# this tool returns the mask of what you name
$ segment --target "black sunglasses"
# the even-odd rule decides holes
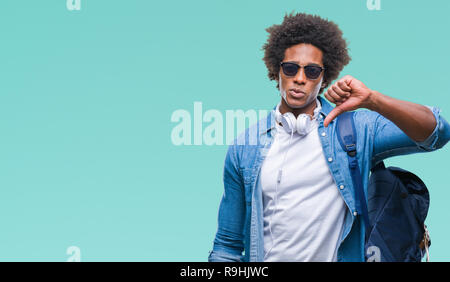
[[[317,79],[325,68],[315,65],[308,65],[303,67],[304,69],[306,77],[309,79]],[[295,76],[300,68],[303,68],[299,65],[295,63],[289,62],[281,62],[280,65],[282,67],[283,73],[287,76]]]

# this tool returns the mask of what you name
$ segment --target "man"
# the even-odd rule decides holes
[[[393,98],[366,87],[361,81],[350,75],[343,76],[324,92],[325,98],[337,106],[333,107],[320,95],[350,60],[347,50],[347,45],[337,25],[319,17],[300,13],[286,15],[282,24],[273,26],[267,29],[270,34],[268,41],[264,46],[265,53],[264,60],[269,71],[269,78],[277,81],[281,97],[280,102],[267,116],[241,134],[228,149],[224,169],[224,193],[219,207],[218,226],[213,248],[207,261],[364,261],[364,226],[355,210],[354,188],[347,162],[347,156],[337,140],[336,117],[346,111],[361,109],[355,113],[355,126],[358,133],[357,154],[366,193],[370,168],[380,161],[392,156],[437,150],[445,145],[450,138],[450,125],[440,114],[439,108],[425,106]]]

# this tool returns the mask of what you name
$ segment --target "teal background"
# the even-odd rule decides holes
[[[334,21],[339,25],[348,41],[352,60],[340,75],[351,74],[369,87],[390,96],[422,104],[439,106],[445,118],[450,119],[450,106],[448,76],[450,40],[448,34],[450,1],[405,1],[381,0],[381,11],[368,11],[365,0],[258,1],[254,0],[128,1],[82,0],[81,11],[67,11],[65,0],[43,1],[2,0],[0,7],[0,261],[67,261],[66,248],[77,245],[81,251],[81,261],[206,261],[217,227],[217,211],[223,191],[222,172],[226,146],[173,146],[170,134],[175,125],[170,119],[174,110],[185,109],[193,115],[193,101],[203,102],[203,110],[270,109],[280,100],[273,81],[268,80],[261,48],[267,38],[266,28],[283,20],[284,14],[291,11],[314,13]],[[431,206],[427,221],[432,238],[431,261],[448,261],[450,249],[448,162],[450,151],[448,146],[436,152],[391,158],[386,163],[416,171],[430,188]]]

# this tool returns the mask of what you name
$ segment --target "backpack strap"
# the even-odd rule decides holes
[[[337,134],[339,142],[344,151],[347,152],[349,167],[351,174],[353,185],[355,192],[355,203],[356,211],[358,215],[362,215],[366,230],[366,235],[370,233],[370,224],[369,220],[365,194],[360,170],[357,159],[357,155],[356,145],[357,135],[355,127],[353,118],[354,112],[345,112],[340,115],[337,120]]]

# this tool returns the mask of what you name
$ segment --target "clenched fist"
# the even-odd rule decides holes
[[[324,95],[326,99],[337,105],[327,116],[324,121],[324,126],[327,127],[331,121],[344,112],[348,111],[352,111],[361,108],[370,108],[372,102],[371,97],[373,95],[373,91],[367,87],[360,81],[349,75],[346,75],[340,79],[328,88]]]

